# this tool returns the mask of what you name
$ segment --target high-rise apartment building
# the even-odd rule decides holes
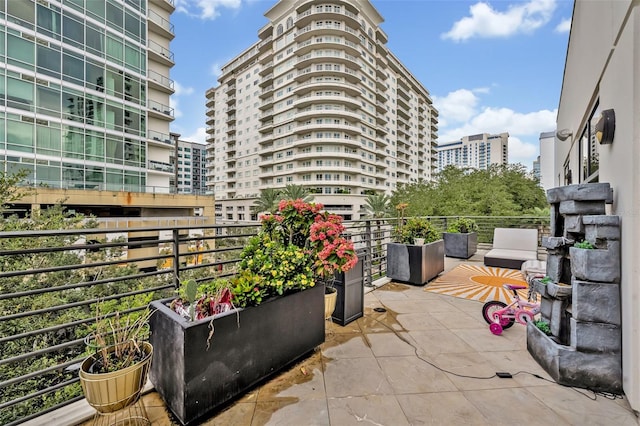
[[[438,172],[450,165],[462,168],[487,169],[494,164],[508,164],[508,133],[502,133],[493,135],[484,133],[462,137],[460,140],[439,145],[437,148],[438,156]]]
[[[427,90],[386,46],[387,37],[380,26],[384,19],[368,0],[338,0],[332,1],[282,0],[264,14],[269,22],[257,32],[259,40],[223,66],[218,86],[207,91],[208,175],[207,185],[216,193],[216,211],[225,211],[224,220],[242,220],[262,189],[299,185],[308,188],[327,209],[355,220],[367,194],[393,191],[398,184],[430,179],[435,170],[438,114]]]
[[[169,126],[174,117],[168,100],[175,89],[168,73],[175,63],[169,45],[175,34],[169,17],[175,9],[174,0],[118,0],[62,1],[0,0],[0,102],[0,161],[8,173],[26,168],[30,173],[29,181],[50,188],[169,193],[172,174],[170,159],[173,148],[169,134]]]
[[[534,178],[535,178],[540,182],[541,175],[540,162],[540,155],[538,155],[536,159],[533,161],[532,168],[532,174]]]
[[[175,146],[170,160],[173,168],[174,176],[171,180],[171,187],[176,189],[177,193],[186,194],[205,194],[207,190],[206,185],[206,145],[199,143],[179,139],[179,134],[171,133]]]
[[[540,154],[539,159],[539,173],[540,185],[545,191],[559,185],[553,183],[555,179],[554,172],[555,154],[554,150],[555,140],[555,132],[542,132],[539,136],[539,150]]]

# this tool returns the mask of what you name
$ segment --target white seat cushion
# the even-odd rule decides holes
[[[493,258],[497,258],[519,260],[537,260],[537,251],[520,250],[504,249],[494,248],[485,254],[485,257]]]

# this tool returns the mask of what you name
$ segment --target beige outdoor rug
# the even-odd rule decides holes
[[[522,273],[518,270],[467,264],[462,264],[424,286],[426,291],[484,302],[492,300],[500,300],[508,304],[514,299],[511,292],[503,288],[503,284],[510,284],[527,286]],[[518,290],[520,296],[526,300],[528,289]]]

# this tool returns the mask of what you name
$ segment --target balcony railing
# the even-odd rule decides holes
[[[124,219],[122,228],[114,222],[100,222],[87,229],[0,232],[0,424],[15,425],[54,410],[82,398],[78,377],[79,362],[85,357],[84,339],[95,322],[95,304],[100,302],[118,306],[122,313],[135,312],[145,308],[151,300],[172,297],[180,279],[192,277],[201,282],[216,277],[228,277],[237,273],[240,254],[248,239],[257,232],[259,224],[208,225],[175,219],[172,226],[157,226],[153,219],[135,218],[149,221],[150,227],[133,227]],[[364,260],[366,286],[386,276],[386,243],[391,241],[396,219],[382,218],[345,222],[347,234]],[[494,227],[537,228],[540,236],[548,235],[549,217],[474,217],[480,227],[479,242],[491,243]],[[430,217],[431,222],[442,232],[455,217]]]

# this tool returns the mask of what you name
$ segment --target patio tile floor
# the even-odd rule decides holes
[[[638,420],[623,398],[614,400],[594,395],[586,390],[569,388],[534,376],[549,377],[527,352],[525,327],[516,324],[499,336],[492,335],[481,316],[482,303],[425,292],[423,287],[389,283],[365,294],[365,316],[344,327],[331,323],[327,324],[325,342],[312,354],[202,422],[206,426],[321,425],[341,426],[354,425],[504,425],[517,423],[529,425],[638,425]],[[152,391],[142,398],[153,425],[170,426],[178,424],[166,408],[158,394]],[[489,378],[497,371],[507,371],[515,375],[511,379]],[[461,261],[447,258],[446,269],[451,269]],[[481,252],[466,262],[483,261]],[[388,312],[374,312],[373,307],[385,307]]]

